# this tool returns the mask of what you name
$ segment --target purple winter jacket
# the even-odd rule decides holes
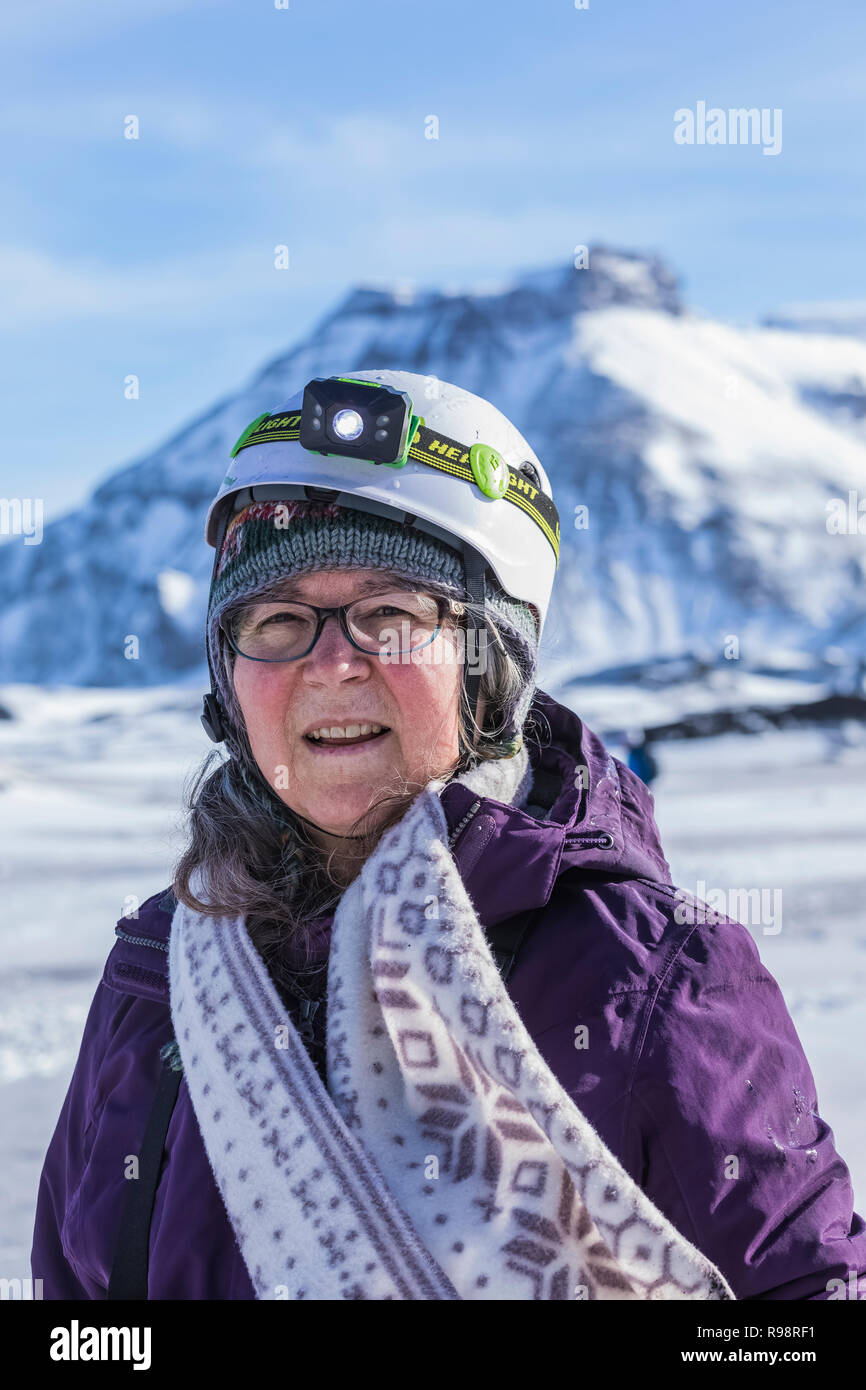
[[[452,845],[455,861],[485,929],[507,920],[529,923],[506,985],[528,1030],[556,1076],[625,1168],[678,1230],[720,1268],[738,1299],[827,1299],[827,1281],[866,1273],[866,1224],[854,1210],[850,1174],[819,1111],[814,1079],[778,986],[762,963],[749,931],[737,922],[683,921],[645,787],[573,713],[539,690],[533,708],[550,722],[550,745],[530,753],[537,773],[531,801],[550,808],[538,816],[483,798]],[[88,1017],[76,1066],[44,1164],[38,1195],[31,1265],[47,1299],[105,1299],[126,1189],[124,1159],[139,1151],[160,1071],[159,1048],[173,1038],[167,979],[171,899],[160,893],[143,905],[135,922],[122,918]],[[253,1299],[253,1289],[209,1165],[185,1082],[181,1083],[167,1135],[150,1232],[148,1288],[150,1299]],[[442,792],[442,805],[452,831],[479,800],[457,782]],[[578,1025],[587,1025],[588,1046],[577,1046]],[[728,1177],[731,1154],[739,1159],[739,1177]],[[588,768],[588,791],[580,788],[579,765]]]

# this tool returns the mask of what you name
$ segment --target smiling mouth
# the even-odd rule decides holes
[[[384,727],[375,733],[360,734],[354,737],[319,738],[307,734],[303,735],[305,741],[313,747],[335,749],[350,747],[381,740],[389,735],[391,730]]]

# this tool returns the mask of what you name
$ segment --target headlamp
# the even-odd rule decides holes
[[[377,383],[335,377],[314,379],[305,386],[299,430],[299,443],[306,449],[324,454],[342,455],[401,468],[407,461],[409,447],[420,419],[412,414],[412,401],[408,395]]]

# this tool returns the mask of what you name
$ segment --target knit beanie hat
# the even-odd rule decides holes
[[[207,641],[221,703],[227,714],[231,710],[219,619],[230,606],[252,598],[279,579],[323,569],[342,568],[380,568],[408,578],[439,582],[453,587],[455,599],[468,599],[462,553],[436,538],[397,520],[340,506],[334,502],[287,500],[278,502],[254,502],[235,514],[226,531],[212,585],[207,618]],[[537,626],[531,606],[506,594],[488,569],[485,578],[486,601],[495,619],[509,629],[519,642],[528,678],[513,715],[514,727],[521,732],[534,696],[538,648]]]

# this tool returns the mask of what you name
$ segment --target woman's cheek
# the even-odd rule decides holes
[[[271,761],[285,761],[285,756],[278,758],[278,754],[288,753],[285,719],[290,703],[286,680],[277,672],[266,671],[262,673],[244,674],[236,678],[235,687],[252,748],[258,762],[260,753]]]
[[[459,693],[459,669],[452,665],[440,664],[416,669],[417,680],[412,688],[405,690],[399,704],[404,713],[403,725],[412,747],[403,749],[408,762],[418,764],[419,770],[430,757],[435,763],[456,756],[458,749],[458,734],[457,701]]]

